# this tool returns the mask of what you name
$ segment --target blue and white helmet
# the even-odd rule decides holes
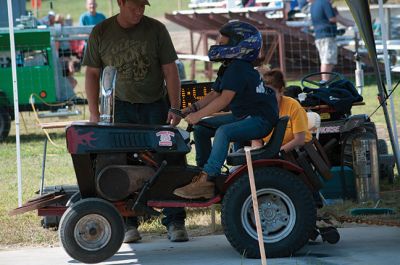
[[[219,32],[230,39],[227,45],[212,45],[208,52],[208,56],[211,61],[222,61],[226,59],[239,59],[251,62],[255,60],[258,56],[262,46],[262,38],[261,34],[256,27],[248,23],[243,22],[239,21],[233,21],[227,23],[220,28]]]

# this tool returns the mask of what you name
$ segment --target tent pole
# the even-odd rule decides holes
[[[9,33],[10,39],[11,62],[12,70],[13,89],[14,101],[15,126],[16,134],[16,142],[17,164],[18,186],[18,206],[21,207],[22,205],[22,184],[21,165],[20,142],[20,129],[19,116],[18,93],[16,63],[16,55],[14,33],[13,15],[12,8],[12,0],[7,0],[8,8]]]
[[[375,41],[372,30],[371,17],[368,1],[350,0],[346,0],[347,3],[358,27],[361,36],[364,40],[366,47],[367,47],[369,56],[373,65],[377,81],[379,96],[382,101],[385,97],[385,89],[383,81],[381,76],[377,58]],[[399,153],[400,151],[396,145],[396,142],[394,138],[393,131],[388,111],[386,104],[382,104],[382,108],[383,110],[387,128],[396,162],[397,170],[399,175],[400,169],[400,157]]]
[[[383,1],[379,0],[379,18],[381,22],[382,40],[384,54],[384,58],[385,72],[387,88],[388,89],[388,93],[389,95],[392,91],[392,83],[390,69],[390,64],[388,56],[388,51],[387,47],[388,35],[387,28],[389,27],[383,26],[383,21],[387,22],[385,23],[390,23],[390,19],[389,21],[385,21],[385,19],[383,7]],[[394,105],[393,96],[390,96],[389,100],[390,100],[391,113],[391,117],[396,148],[398,151],[399,147],[398,137],[397,126],[396,117]]]

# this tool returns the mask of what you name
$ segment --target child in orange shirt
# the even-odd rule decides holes
[[[271,87],[275,92],[277,99],[279,110],[279,116],[289,116],[289,121],[285,133],[281,149],[287,152],[303,145],[311,140],[312,136],[308,128],[308,121],[306,112],[297,100],[283,95],[285,86],[286,86],[283,74],[279,69],[275,69],[271,70],[261,67],[259,71],[263,78],[265,86]],[[262,139],[252,141],[252,146],[257,147],[262,146],[264,142],[269,142],[272,133]]]

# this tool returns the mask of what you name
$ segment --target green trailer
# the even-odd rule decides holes
[[[19,107],[20,111],[31,111],[30,98],[33,93],[48,103],[53,103],[57,102],[56,91],[55,69],[54,56],[51,41],[51,34],[49,30],[19,30],[15,32],[16,57],[17,71],[18,91]],[[12,81],[10,43],[8,30],[0,31],[0,139],[4,139],[8,135],[10,128],[10,123],[14,118],[13,82]]]
[[[79,59],[82,55],[83,45],[89,34],[93,26],[73,27],[54,27],[43,29],[15,29],[15,35],[16,55],[19,108],[19,112],[32,111],[32,102],[37,110],[47,110],[56,111],[56,107],[50,107],[56,103],[65,103],[65,106],[57,104],[61,109],[72,102],[75,104],[85,104],[86,100],[75,97],[73,89],[65,75],[65,62],[69,60],[73,57]],[[14,105],[9,32],[8,28],[0,28],[0,141],[5,139],[9,135],[11,121],[14,120]],[[76,115],[76,112],[58,112],[53,115],[65,116],[68,115]]]

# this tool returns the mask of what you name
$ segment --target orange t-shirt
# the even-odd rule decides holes
[[[290,97],[282,96],[280,105],[279,114],[280,117],[285,116],[289,116],[289,120],[286,129],[282,145],[284,145],[294,139],[294,133],[306,132],[305,138],[305,142],[309,142],[313,137],[308,129],[308,120],[307,115],[305,111],[298,101]],[[272,134],[272,131],[269,135],[263,138],[264,142],[268,142]]]

